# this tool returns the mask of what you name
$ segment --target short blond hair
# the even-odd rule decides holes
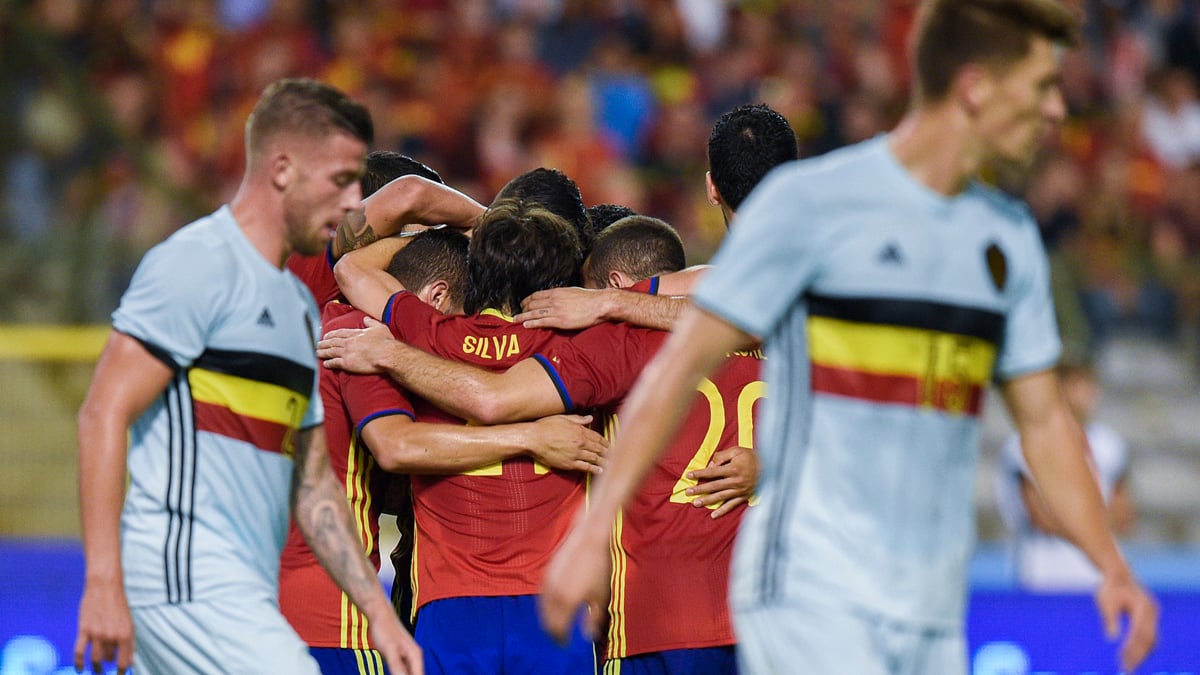
[[[359,139],[368,146],[373,142],[374,129],[370,115],[365,107],[331,85],[308,78],[284,78],[274,82],[265,89],[246,123],[246,147],[248,155],[252,156],[263,149],[268,139],[279,133],[291,133],[314,137],[323,137],[338,133],[344,133]]]
[[[941,100],[948,94],[954,77],[961,67],[972,62],[1002,69],[1028,55],[1033,35],[1041,35],[1060,45],[1073,46],[1079,42],[1080,16],[1059,0],[924,0],[920,8],[910,47],[910,57],[914,78],[914,93],[916,100],[928,102]]]

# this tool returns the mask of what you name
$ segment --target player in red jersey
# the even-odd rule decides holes
[[[751,451],[755,403],[765,393],[758,377],[759,355],[748,353],[731,356],[729,364],[699,391],[689,419],[690,432],[682,433],[656,468],[613,536],[614,586],[606,671],[726,673],[734,670],[733,635],[726,604],[729,558],[738,522],[753,486],[756,468]],[[351,362],[369,350],[406,384],[458,414],[491,422],[570,410],[560,392],[566,387],[560,373],[587,372],[591,387],[624,390],[661,343],[665,333],[609,324],[576,335],[548,359],[522,361],[503,374],[489,374],[438,361],[397,343],[376,331],[373,338],[386,340],[347,350],[338,345],[344,333],[328,334],[318,352],[323,358],[337,353]],[[642,280],[683,267],[683,246],[672,229],[659,220],[639,216],[625,219],[599,235],[584,272],[589,287],[629,287]],[[334,364],[373,369],[376,364],[342,364],[335,359]],[[617,421],[610,418],[608,430],[613,431]],[[725,466],[735,461],[738,473]],[[717,478],[703,487],[697,482]]]
[[[549,639],[536,621],[535,595],[544,567],[585,496],[586,473],[556,471],[529,458],[515,458],[460,475],[445,477],[413,476],[413,496],[416,519],[415,589],[419,632],[429,672],[594,672],[597,659],[591,641],[578,633],[564,649]],[[349,300],[383,316],[393,334],[427,351],[499,371],[520,360],[531,359],[559,385],[554,391],[560,412],[608,403],[623,393],[614,383],[594,383],[592,371],[559,370],[556,351],[568,345],[568,335],[514,325],[510,315],[522,297],[536,290],[576,282],[581,258],[577,232],[564,220],[524,200],[500,200],[477,222],[470,246],[466,316],[442,316],[404,290],[382,302],[379,285],[368,279],[343,286]],[[461,421],[420,400],[413,400],[418,421]]]
[[[321,376],[321,394],[328,416],[326,429],[333,471],[343,481],[364,549],[378,569],[379,497],[385,491],[386,472],[455,474],[525,453],[557,469],[594,470],[603,450],[603,440],[584,426],[590,417],[560,416],[532,423],[487,427],[414,423],[413,407],[402,390],[388,378],[323,369]],[[317,659],[325,674],[384,673],[379,655],[369,647],[366,621],[327,577],[294,527],[282,555],[280,583],[280,607]],[[417,292],[412,295],[440,311],[459,311],[465,285],[467,238],[449,229],[419,233],[395,260],[388,271]],[[364,314],[343,303],[328,303],[321,318],[327,327],[360,327]]]

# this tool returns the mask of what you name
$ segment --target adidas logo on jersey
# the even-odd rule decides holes
[[[256,322],[258,325],[273,328],[275,325],[268,308],[264,307]]]
[[[877,260],[881,263],[894,264],[902,264],[904,261],[899,247],[895,242],[889,242],[880,252]]]

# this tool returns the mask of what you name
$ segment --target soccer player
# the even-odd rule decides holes
[[[765,104],[744,104],[722,114],[711,131],[707,146],[709,170],[705,175],[705,187],[709,202],[721,209],[727,225],[734,213],[754,186],[775,166],[799,158],[795,133],[785,118]],[[586,289],[572,288],[552,289],[534,294],[523,300],[523,312],[514,318],[529,327],[580,329],[608,320],[627,321],[647,327],[670,330],[684,305],[676,296],[687,295],[708,267],[703,265],[652,279],[653,292],[649,295],[624,293],[614,288]]]
[[[95,672],[112,659],[122,672],[134,662],[143,673],[275,672],[318,673],[318,665],[278,609],[278,566],[290,512],[313,550],[356,607],[370,620],[372,640],[394,673],[422,672],[420,650],[398,621],[354,533],[344,494],[328,467],[313,350],[320,323],[312,296],[282,267],[289,252],[320,253],[341,220],[362,201],[358,180],[373,130],[368,111],[335,89],[313,80],[284,79],[267,86],[246,124],[247,164],[239,189],[228,205],[180,230],[146,254],[113,317],[114,330],[104,349],[79,416],[80,493],[86,573],[75,653],[75,667],[82,670],[88,651]]]
[[[551,641],[537,623],[534,594],[545,566],[575,510],[583,504],[587,474],[556,471],[527,457],[518,457],[455,476],[412,476],[413,499],[416,518],[415,563],[417,627],[429,672],[526,672],[575,673],[595,671],[596,659],[592,642],[577,632],[564,648]],[[569,412],[609,403],[623,394],[606,381],[596,382],[592,371],[557,367],[558,351],[568,343],[565,335],[547,330],[527,329],[512,322],[511,315],[521,298],[539,289],[570,283],[579,276],[578,234],[568,222],[529,201],[505,199],[493,204],[475,226],[469,249],[469,284],[464,305],[467,316],[442,316],[406,291],[397,292],[381,308],[371,303],[380,295],[371,278],[343,286],[349,300],[383,316],[392,335],[425,351],[492,370],[501,370],[528,358],[560,385],[554,392],[560,410]],[[413,402],[418,422],[461,421],[416,398]]]
[[[685,395],[730,352],[758,338],[765,342],[769,395],[759,435],[761,504],[744,519],[734,555],[732,602],[743,672],[967,673],[963,624],[967,568],[973,536],[972,485],[978,448],[980,399],[988,382],[997,381],[1023,441],[1024,454],[1048,511],[1102,572],[1096,599],[1107,630],[1115,636],[1123,615],[1130,620],[1120,659],[1127,672],[1141,663],[1156,639],[1157,607],[1124,562],[1105,520],[1104,507],[1081,448],[1082,434],[1062,396],[1052,368],[1060,355],[1044,257],[1036,225],[1022,205],[977,181],[980,170],[998,164],[1029,164],[1043,135],[1065,116],[1058,84],[1060,44],[1072,42],[1077,29],[1075,14],[1055,0],[927,0],[919,10],[912,50],[915,91],[909,111],[893,132],[810,161],[786,165],[767,176],[739,211],[735,225],[677,327],[622,408],[622,429],[589,506],[555,556],[542,586],[542,620],[556,635],[565,632],[581,603],[604,602],[609,587],[605,550],[614,518],[668,441],[683,412]]]
[[[724,367],[694,393],[685,431],[678,435],[634,500],[617,521],[612,546],[614,569],[605,672],[659,672],[736,673],[733,632],[727,606],[729,560],[738,523],[755,485],[757,464],[751,450],[755,405],[766,393],[758,378],[760,354],[750,351],[731,355]],[[493,423],[562,412],[569,404],[555,375],[565,372],[587,372],[594,386],[626,391],[665,337],[664,333],[609,323],[572,337],[569,346],[555,350],[552,369],[530,358],[501,373],[491,373],[442,360],[392,340],[385,332],[333,331],[321,343],[319,353],[331,366],[370,371],[382,368],[416,392],[457,415]],[[670,225],[649,217],[633,216],[620,220],[599,234],[583,271],[588,287],[610,286],[629,288],[658,275],[684,267],[683,245]],[[351,347],[346,334],[360,335],[362,341]],[[605,428],[610,432],[619,424],[610,415]]]
[[[414,409],[405,393],[388,378],[321,369],[320,388],[326,416],[325,428],[333,472],[344,484],[363,548],[378,570],[379,506],[387,491],[392,473],[453,474],[526,454],[545,465],[564,470],[597,470],[604,446],[603,439],[585,427],[591,417],[577,416],[548,418],[532,423],[485,427],[414,423]],[[324,572],[294,525],[282,555],[280,579],[280,608],[319,661],[323,675],[384,672],[378,653],[371,649],[366,620]],[[388,271],[422,301],[444,313],[459,312],[466,284],[467,237],[454,229],[420,231],[394,258]],[[343,303],[329,303],[322,314],[324,328],[361,327],[364,314]],[[393,558],[406,559],[405,551],[411,551],[412,528],[409,524]],[[408,565],[397,566],[396,585],[408,586]]]
[[[613,568],[604,672],[610,674],[688,673],[698,675],[736,674],[735,640],[727,603],[729,565],[736,533],[757,477],[757,462],[752,449],[755,412],[766,390],[759,378],[761,354],[755,351],[733,353],[719,371],[700,386],[681,429],[616,521],[612,538]],[[633,288],[659,275],[684,268],[684,247],[672,227],[657,219],[635,216],[619,220],[598,235],[583,271],[587,288]],[[615,413],[607,419],[606,429],[615,432],[620,426]]]

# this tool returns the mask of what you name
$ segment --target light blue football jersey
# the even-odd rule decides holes
[[[114,329],[133,337],[176,372],[170,385],[132,426],[128,459],[130,482],[122,516],[122,550],[126,589],[132,607],[234,596],[277,597],[279,559],[289,523],[289,500],[295,432],[322,423],[323,413],[316,385],[315,341],[320,331],[319,314],[310,294],[295,276],[270,264],[245,237],[227,206],[185,227],[146,254],[113,316]]]
[[[789,163],[771,172],[740,209],[726,241],[693,298],[699,306],[765,341],[768,392],[756,439],[761,458],[761,506],[748,512],[737,542],[731,593],[734,609],[830,597],[899,621],[960,627],[964,612],[966,569],[974,541],[973,486],[979,446],[978,414],[988,382],[1049,368],[1061,351],[1049,291],[1047,263],[1035,222],[1021,203],[977,183],[952,198],[937,194],[912,178],[891,154],[884,135],[815,159]]]

